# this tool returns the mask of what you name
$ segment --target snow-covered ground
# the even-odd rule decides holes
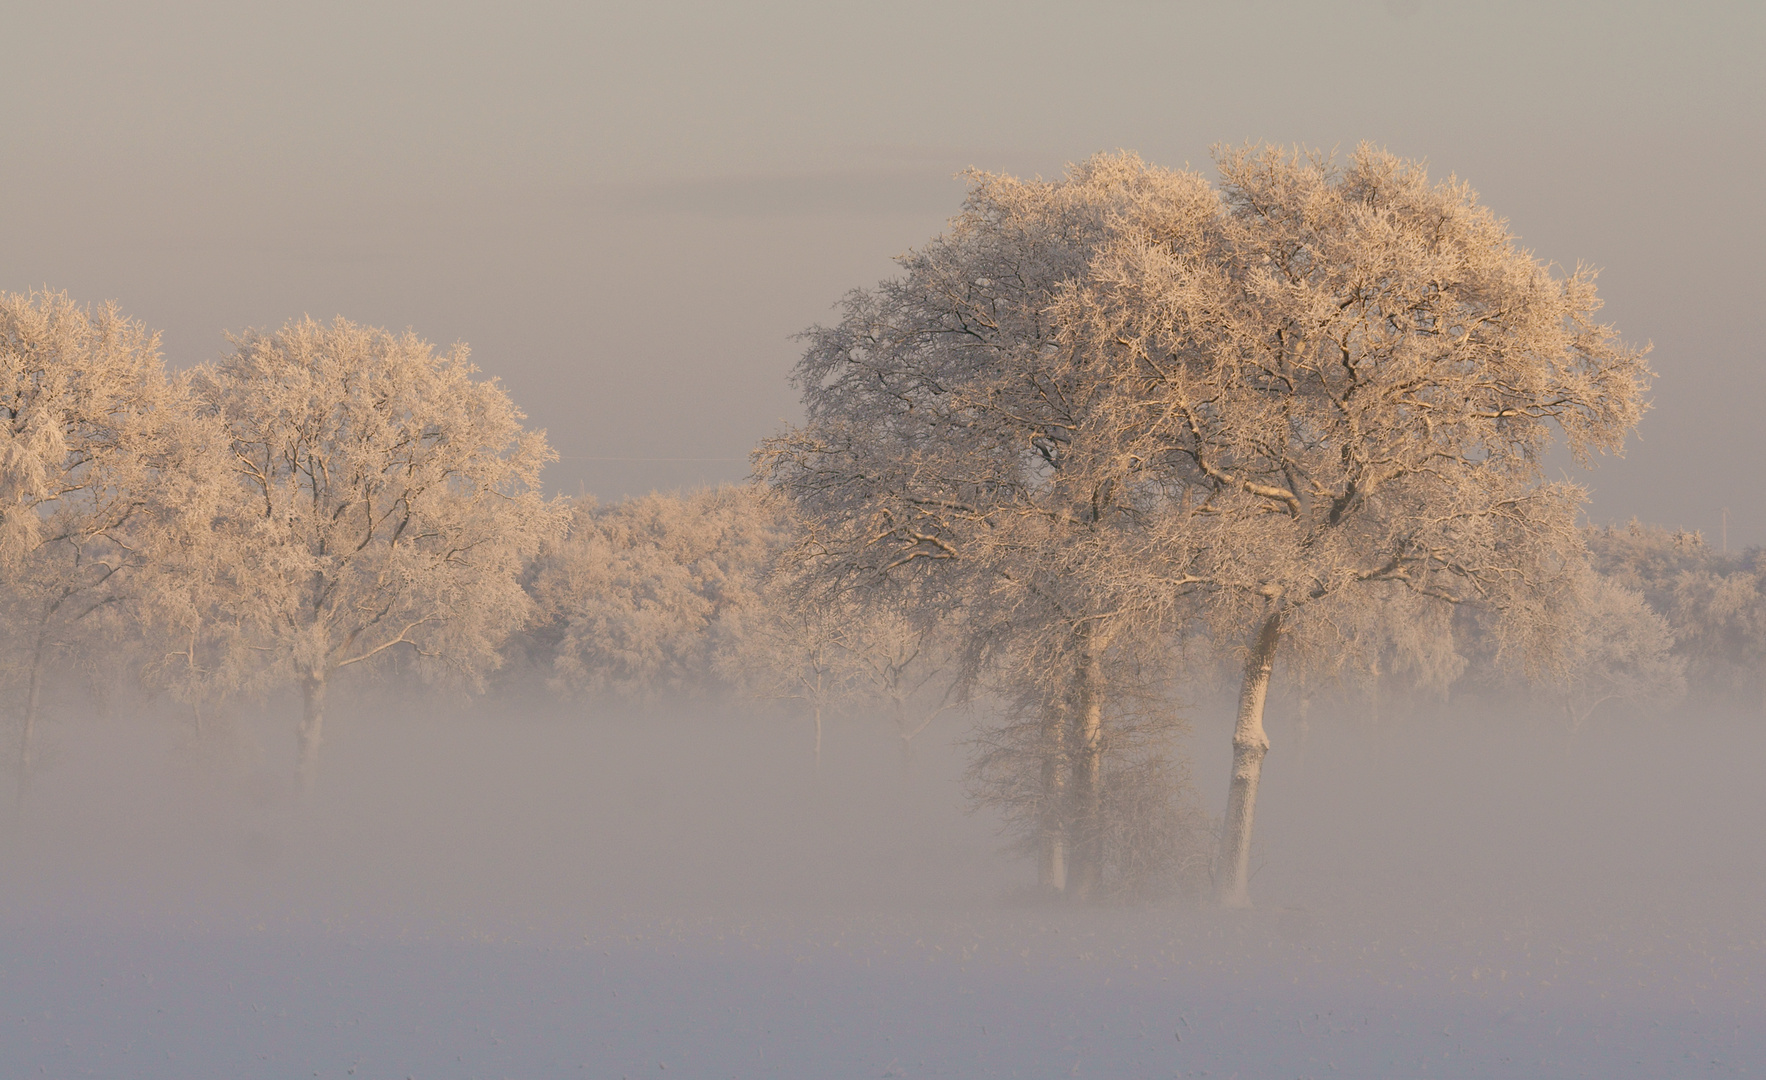
[[[1055,910],[1022,899],[1023,870],[997,855],[987,820],[962,814],[950,733],[904,765],[881,726],[836,725],[820,775],[809,765],[805,729],[780,720],[688,721],[643,715],[502,717],[485,701],[464,712],[412,718],[343,716],[316,792],[301,798],[284,781],[292,746],[283,728],[247,726],[194,748],[165,728],[115,721],[61,724],[56,758],[4,829],[0,874],[0,1075],[129,1077],[718,1077],[1383,1076],[1651,1077],[1766,1073],[1766,869],[1763,723],[1689,716],[1620,722],[1572,738],[1531,721],[1445,718],[1315,721],[1304,752],[1278,719],[1260,814],[1254,912],[1183,906]],[[1225,770],[1224,732],[1197,731],[1198,780]]]

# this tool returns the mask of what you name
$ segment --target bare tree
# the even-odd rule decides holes
[[[0,612],[0,667],[8,671],[20,706],[18,756],[22,790],[34,763],[36,733],[49,662],[108,642],[113,662],[130,620],[152,596],[167,560],[188,543],[190,526],[201,522],[212,491],[212,444],[194,416],[183,382],[166,378],[155,335],[111,306],[83,308],[63,293],[0,294]]]
[[[500,642],[529,618],[533,607],[518,581],[523,561],[562,527],[563,510],[538,494],[539,471],[554,455],[494,380],[476,381],[463,344],[441,354],[409,331],[401,336],[339,319],[328,325],[304,318],[273,333],[250,332],[237,340],[234,353],[196,373],[195,385],[204,407],[226,427],[235,487],[218,531],[233,563],[214,624],[237,630],[263,659],[263,678],[299,684],[304,705],[299,731],[301,773],[311,783],[321,742],[326,688],[333,673],[405,654],[429,675],[450,674],[475,685],[498,662]]]

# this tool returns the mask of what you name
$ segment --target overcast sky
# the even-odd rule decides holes
[[[0,85],[7,130],[0,156],[0,290],[52,286],[93,302],[110,299],[163,334],[166,357],[178,367],[220,354],[225,332],[335,314],[469,345],[564,455],[547,476],[557,490],[618,494],[741,477],[754,441],[796,417],[793,333],[828,316],[843,292],[891,273],[890,257],[929,239],[960,206],[963,167],[1050,176],[1096,150],[1128,148],[1161,165],[1209,167],[1209,146],[1252,139],[1346,148],[1365,138],[1468,180],[1542,259],[1599,265],[1607,315],[1630,340],[1654,342],[1655,404],[1627,458],[1591,473],[1594,520],[1642,519],[1702,529],[1715,543],[1728,506],[1730,545],[1766,542],[1766,384],[1757,329],[1766,125],[1766,4],[1337,2],[1333,4],[1110,2],[1067,3],[375,4],[358,2],[292,5],[56,3],[9,9]]]

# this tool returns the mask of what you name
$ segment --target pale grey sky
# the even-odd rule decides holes
[[[1628,457],[1593,472],[1595,520],[1641,518],[1718,533],[1721,507],[1730,507],[1730,544],[1766,542],[1766,373],[1752,320],[1762,311],[1753,263],[1766,242],[1760,192],[1766,153],[1766,6],[1754,4],[1448,3],[1425,0],[1205,4],[1121,0],[1095,3],[345,4],[62,3],[9,10],[0,91],[8,131],[0,160],[0,289],[64,288],[85,301],[111,299],[164,334],[167,357],[179,366],[220,353],[224,331],[332,314],[468,343],[565,456],[548,476],[558,489],[607,495],[742,476],[752,443],[796,415],[790,334],[827,315],[842,293],[890,273],[889,257],[932,236],[960,204],[964,166],[1048,175],[1098,149],[1129,148],[1160,164],[1207,166],[1209,145],[1251,139],[1347,147],[1364,138],[1468,179],[1542,258],[1600,265],[1608,315],[1630,339],[1655,342],[1656,403]]]

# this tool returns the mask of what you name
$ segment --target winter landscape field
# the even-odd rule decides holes
[[[1766,381],[1757,328],[1766,11],[1759,3],[1097,0],[827,5],[798,0],[240,4],[73,0],[6,12],[0,211],[0,1078],[483,1080],[498,1078],[1654,1078],[1766,1074]]]

